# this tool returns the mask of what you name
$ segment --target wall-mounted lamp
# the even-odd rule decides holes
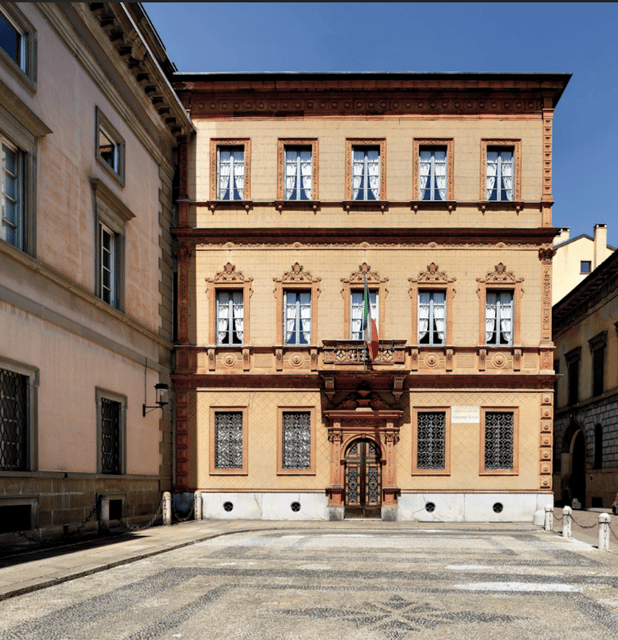
[[[169,388],[167,384],[163,383],[155,383],[156,397],[156,406],[151,406],[143,405],[143,417],[152,410],[158,409],[162,409],[169,401]]]

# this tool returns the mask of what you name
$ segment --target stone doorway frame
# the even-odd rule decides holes
[[[381,450],[382,480],[382,520],[397,521],[399,487],[397,486],[396,445],[399,440],[400,427],[398,423],[404,411],[393,409],[375,409],[360,406],[354,409],[337,409],[324,411],[324,415],[329,422],[328,437],[331,444],[330,459],[330,484],[326,490],[328,497],[328,514],[330,520],[342,520],[344,516],[345,451],[354,440],[363,438],[374,441]]]

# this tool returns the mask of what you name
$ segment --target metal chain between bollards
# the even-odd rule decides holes
[[[159,506],[157,510],[151,519],[147,524],[143,525],[128,525],[121,520],[120,523],[122,527],[126,530],[135,532],[142,531],[149,528],[153,526],[155,522],[162,512],[164,504],[164,498],[162,498],[160,502]]]
[[[610,532],[616,541],[618,541],[618,537],[614,531],[611,526],[612,525],[608,523],[608,528]]]
[[[172,499],[172,511],[174,516],[178,522],[185,522],[192,518],[194,513],[194,503],[192,500],[191,505],[188,513],[186,517],[181,517],[174,504]]]
[[[573,514],[571,514],[571,520],[579,527],[583,529],[589,529],[594,528],[598,526],[598,522],[596,522],[591,525],[584,525],[579,523],[573,516]]]

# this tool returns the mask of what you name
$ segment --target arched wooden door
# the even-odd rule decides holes
[[[345,453],[345,518],[381,518],[382,479],[381,472],[380,450],[377,444],[371,440],[363,438],[352,442]]]

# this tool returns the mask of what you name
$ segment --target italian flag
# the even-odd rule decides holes
[[[376,323],[371,314],[371,303],[369,290],[366,276],[365,274],[364,283],[364,299],[363,326],[364,338],[371,360],[375,360],[378,354],[379,344],[379,338]]]

